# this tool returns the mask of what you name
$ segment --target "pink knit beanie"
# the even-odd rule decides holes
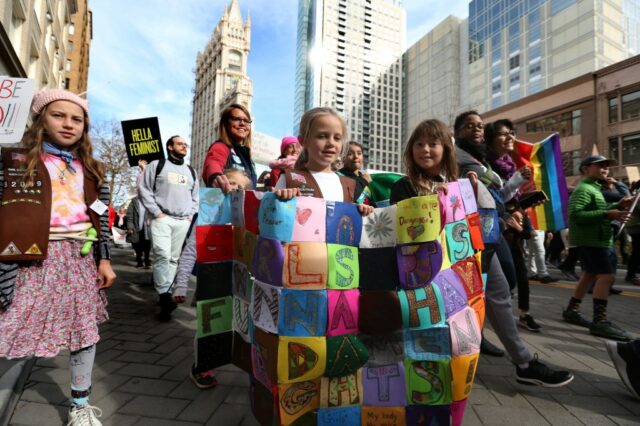
[[[40,114],[45,107],[49,104],[56,101],[63,100],[73,102],[82,108],[87,116],[89,116],[89,110],[88,112],[89,105],[87,100],[69,91],[61,89],[48,89],[46,90],[42,90],[36,93],[32,101],[31,112],[34,117]]]
[[[287,146],[295,143],[299,143],[297,137],[293,136],[287,136],[282,139],[281,147],[280,148],[281,154],[283,154]]]

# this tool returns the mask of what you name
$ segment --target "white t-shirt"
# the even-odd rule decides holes
[[[328,201],[338,201],[342,202],[344,199],[344,192],[338,175],[334,172],[310,172],[316,181],[323,195],[323,198]],[[275,186],[275,190],[286,188],[286,178],[284,172],[279,178]]]

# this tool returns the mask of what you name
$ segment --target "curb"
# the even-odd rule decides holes
[[[9,423],[24,388],[24,386],[33,366],[37,360],[34,356],[30,358],[13,361],[5,361],[12,364],[0,377],[0,426],[7,426]]]

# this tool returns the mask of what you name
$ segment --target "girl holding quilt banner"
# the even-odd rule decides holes
[[[483,251],[482,268],[487,274],[487,281],[485,293],[487,316],[493,327],[516,367],[516,380],[521,383],[538,385],[546,387],[559,387],[570,383],[574,377],[569,371],[555,370],[538,361],[537,354],[532,355],[521,340],[512,311],[509,285],[494,249]],[[512,198],[519,185],[503,186],[500,176],[494,172],[486,159],[486,146],[484,142],[484,123],[479,113],[475,111],[467,111],[457,116],[454,125],[457,161],[460,168],[460,175],[469,177],[475,187],[479,207],[499,208],[504,209],[502,200]],[[491,244],[494,248],[505,244],[500,232],[496,214],[492,227],[487,225],[487,219],[482,223],[484,245]],[[498,231],[490,234],[484,232],[487,227]]]

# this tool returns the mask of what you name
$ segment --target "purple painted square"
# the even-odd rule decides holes
[[[437,274],[437,276],[433,279],[433,283],[439,287],[443,298],[446,316],[448,317],[466,307],[468,302],[467,294],[459,277],[452,269],[446,269]]]
[[[435,241],[430,241],[425,243],[397,246],[396,250],[400,283],[402,288],[407,290],[412,289],[421,288],[430,283],[440,270],[443,259],[442,248],[439,242]]]
[[[402,406],[406,405],[406,388],[404,376],[404,367],[402,363],[395,363],[386,365],[374,367],[364,367],[362,375],[362,380],[364,392],[364,405],[369,406]]]
[[[280,241],[259,237],[256,244],[252,264],[252,273],[257,280],[263,282],[276,286],[282,286],[284,257],[284,250]]]

